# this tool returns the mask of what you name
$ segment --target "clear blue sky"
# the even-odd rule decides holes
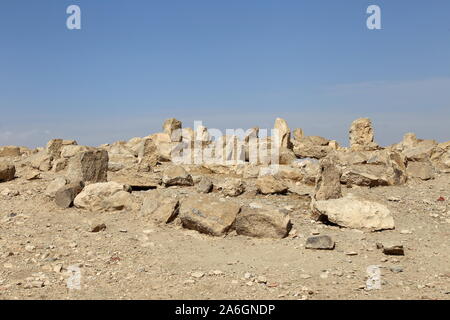
[[[272,127],[275,117],[285,117],[292,129],[302,127],[308,135],[320,135],[346,143],[348,127],[353,119],[363,116],[372,117],[378,143],[387,144],[399,141],[405,132],[414,131],[421,137],[445,141],[450,139],[450,1],[446,0],[370,0],[130,0],[1,0],[0,10],[0,145],[43,146],[49,139],[59,137],[78,140],[80,144],[97,145],[158,132],[165,117],[176,117],[192,128],[194,120],[202,120],[207,127],[226,128]],[[72,4],[80,5],[82,12],[82,30],[71,31],[66,28],[66,8]],[[366,8],[372,4],[380,5],[382,12],[382,30],[371,31],[366,28]]]

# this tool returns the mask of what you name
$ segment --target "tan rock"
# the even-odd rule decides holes
[[[166,119],[163,125],[163,130],[170,138],[170,142],[180,142],[182,138],[182,122],[174,118]]]
[[[128,193],[125,185],[115,182],[104,182],[102,183],[94,183],[86,186],[81,193],[78,194],[74,200],[74,205],[78,208],[89,210],[93,212],[98,211],[104,211],[121,210],[127,205],[129,205],[132,200],[122,193],[118,194],[120,192],[124,192]]]
[[[242,180],[238,179],[227,179],[221,183],[217,186],[218,190],[222,192],[225,196],[234,197],[238,196],[245,192],[245,186]]]
[[[177,165],[173,165],[166,168],[163,173],[162,181],[163,183],[166,187],[171,186],[193,186],[194,184],[192,177],[183,167]]]
[[[318,201],[314,201],[312,205],[313,211],[313,217],[319,220],[328,220],[328,221],[343,227],[373,231],[391,229],[395,229],[394,219],[389,209],[385,205],[370,201],[358,199],[352,196],[347,196],[343,198]]]
[[[375,150],[380,147],[374,142],[374,132],[371,120],[367,118],[361,118],[356,120],[352,124],[350,128],[349,134],[350,140],[350,146],[352,150]]]
[[[15,171],[15,166],[11,164],[3,162],[0,162],[0,182],[5,182],[10,181],[14,179],[16,170]]]
[[[410,162],[408,163],[406,171],[409,177],[416,178],[418,178],[422,180],[428,180],[433,179],[435,175],[435,171],[430,161],[425,161],[423,162]]]
[[[12,146],[4,146],[0,147],[0,157],[17,157],[21,155],[21,152],[20,147]]]
[[[257,189],[259,193],[264,194],[283,194],[287,192],[288,188],[283,182],[270,175],[266,175],[257,179],[256,184]]]
[[[286,120],[285,120],[281,118],[277,118],[275,121],[274,128],[275,138],[274,142],[276,142],[278,147],[284,147],[282,148],[292,149],[291,136],[291,132]]]
[[[274,238],[279,239],[284,238],[288,235],[292,225],[291,224],[289,215],[286,210],[276,208],[276,207],[267,206],[255,203],[251,203],[249,206],[245,206],[237,216],[235,226],[237,234],[251,237],[262,238]]]
[[[214,236],[224,236],[232,227],[240,210],[240,206],[234,202],[224,199],[218,200],[210,195],[200,195],[194,198],[189,198],[181,202],[180,213],[180,217],[183,227]]]
[[[76,181],[82,181],[86,183],[92,183],[103,182],[107,181],[108,162],[109,160],[108,152],[105,150],[97,150],[95,151],[87,151],[81,152],[70,158],[69,162],[67,175],[69,180]]]
[[[177,216],[179,212],[179,200],[175,197],[169,197],[164,195],[157,192],[152,192],[147,195],[144,199],[143,204],[140,211],[142,216],[148,218],[153,221],[157,223],[166,224],[172,222]]]
[[[342,173],[338,165],[338,161],[335,155],[329,155],[321,160],[319,163],[319,174],[316,183],[314,199],[317,200],[322,200],[337,199],[342,197],[341,184],[341,177]]]

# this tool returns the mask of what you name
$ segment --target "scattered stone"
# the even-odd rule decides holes
[[[354,121],[351,126],[349,133],[350,145],[351,149],[356,151],[361,150],[375,150],[379,148],[377,144],[374,141],[374,132],[371,120],[367,118],[361,118]]]
[[[200,196],[183,200],[180,207],[180,214],[179,214],[183,227],[214,236],[221,236],[227,233],[235,223],[236,217],[240,210],[240,206],[234,202],[224,199],[218,200],[213,197],[206,195],[200,195]]]
[[[141,215],[145,217],[149,217],[153,221],[158,223],[165,224],[172,222],[177,216],[179,212],[179,201],[177,198],[167,197],[159,193],[149,193],[144,199],[143,204],[141,208]]]
[[[107,180],[108,163],[109,159],[108,152],[105,150],[96,150],[94,151],[87,151],[81,152],[70,158],[67,176],[72,181],[82,181],[86,183],[91,183],[106,182]]]
[[[3,162],[0,162],[0,182],[5,182],[10,181],[14,179],[16,170],[14,165]]]
[[[193,186],[194,184],[192,177],[183,167],[177,165],[174,165],[170,166],[164,170],[162,180],[163,184],[167,187],[172,186]]]
[[[97,233],[106,229],[106,225],[103,223],[101,224],[95,225],[95,226],[91,228],[90,232],[95,233]]]
[[[402,256],[404,256],[404,249],[403,245],[387,245],[389,246],[383,245],[382,250],[383,248],[383,253],[387,255]]]
[[[55,194],[55,204],[60,207],[63,208],[68,208],[72,206],[75,198],[82,190],[84,186],[84,182],[79,182],[77,183],[73,183],[69,185],[67,185],[58,190]]]
[[[287,186],[283,184],[283,182],[270,175],[266,175],[257,179],[256,184],[257,189],[259,193],[264,194],[283,194],[287,192],[288,188]]]
[[[320,235],[322,236],[316,236],[307,238],[305,247],[306,249],[325,250],[333,250],[335,246],[335,242],[332,240],[330,236],[324,235]]]
[[[198,279],[203,278],[205,274],[202,272],[195,272],[191,273],[191,276],[194,278]]]
[[[197,191],[200,193],[204,193],[206,194],[211,192],[213,188],[213,185],[212,180],[206,177],[202,177],[200,181],[197,186]]]
[[[89,210],[93,212],[98,211],[108,211],[121,210],[126,207],[133,207],[133,200],[127,196],[132,196],[127,191],[128,189],[125,185],[114,182],[106,182],[102,183],[97,183],[88,185],[74,198],[74,205],[78,208]]]
[[[222,183],[218,185],[218,190],[220,190],[225,196],[234,197],[238,196],[245,192],[245,186],[242,180],[240,179],[227,179]]]
[[[245,206],[237,216],[235,226],[237,234],[251,237],[264,238],[279,238],[277,239],[285,238],[289,233],[292,227],[289,215],[287,210],[275,208],[276,207],[264,206],[256,203],[252,203],[248,206]]]
[[[343,198],[320,201],[315,201],[313,204],[313,217],[322,221],[328,221],[343,227],[358,229],[364,229],[370,231],[386,230],[395,228],[394,220],[389,209],[383,205],[375,202],[364,200],[360,200],[350,195]]]
[[[332,155],[328,155],[328,156],[320,160],[319,165],[319,175],[316,181],[314,200],[322,200],[337,199],[342,197],[341,186],[341,172],[337,165],[337,160],[336,156]]]

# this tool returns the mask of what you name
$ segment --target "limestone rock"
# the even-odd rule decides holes
[[[283,182],[270,175],[266,175],[257,179],[256,184],[257,189],[259,193],[264,194],[283,194],[287,192],[288,188]]]
[[[338,165],[337,159],[334,155],[330,155],[322,159],[319,163],[320,168],[319,171],[319,175],[316,181],[315,195],[314,196],[315,200],[322,200],[337,199],[342,197],[341,186],[341,171]]]
[[[408,163],[406,171],[409,177],[416,178],[418,178],[422,180],[428,180],[433,179],[435,175],[435,171],[430,161],[425,161],[423,162],[410,162]]]
[[[21,155],[21,152],[20,147],[12,146],[4,146],[0,147],[0,157],[17,157]]]
[[[226,196],[235,197],[240,195],[245,192],[245,186],[242,180],[238,179],[228,179],[218,185],[218,190],[219,190]]]
[[[88,185],[84,188],[82,192],[78,194],[74,200],[74,205],[78,208],[94,211],[105,211],[120,210],[129,204],[130,199],[120,191],[128,193],[125,185],[115,182],[104,182],[102,183],[96,183]]]
[[[292,144],[290,138],[291,132],[286,120],[285,120],[281,118],[277,118],[275,121],[274,127],[275,133],[275,139],[277,140],[274,140],[277,144],[278,147],[283,148],[292,149]]]
[[[194,184],[192,177],[183,167],[177,165],[173,165],[168,167],[164,170],[162,180],[163,184],[167,187],[172,186],[193,186]]]
[[[213,188],[213,185],[212,180],[206,177],[202,177],[200,181],[197,186],[197,191],[200,193],[206,193],[204,194],[211,192]]]
[[[84,184],[80,182],[81,183],[75,183],[68,185],[65,186],[58,190],[55,194],[55,204],[60,207],[63,208],[68,208],[73,205],[73,202],[75,198],[82,190],[84,186]]]
[[[315,236],[307,238],[305,246],[306,249],[323,250],[333,250],[335,246],[335,243],[330,236],[324,235],[320,235],[322,236]]]
[[[320,220],[326,220],[343,227],[366,230],[371,231],[375,231],[395,228],[393,216],[388,208],[381,204],[370,201],[358,199],[352,196],[348,196],[343,198],[318,201],[312,202],[313,216]]]
[[[14,165],[8,163],[2,162],[0,162],[0,182],[4,182],[9,181],[14,179],[16,170]]]
[[[200,196],[182,201],[180,208],[180,217],[183,227],[214,236],[223,236],[231,229],[235,222],[236,217],[240,210],[240,206],[234,202],[224,199],[218,200],[211,196],[205,195],[200,195]]]
[[[164,121],[163,128],[164,133],[168,134],[171,142],[180,142],[182,138],[182,122],[174,118],[171,118]]]
[[[179,212],[179,199],[172,197],[168,197],[156,192],[148,194],[144,199],[142,207],[140,212],[143,217],[147,217],[151,220],[157,223],[166,224],[172,222],[177,216]]]
[[[288,212],[285,210],[274,207],[261,205],[256,203],[252,203],[248,206],[245,206],[237,216],[235,226],[237,234],[251,237],[264,238],[273,238],[280,239],[286,237],[291,229],[291,224]]]
[[[349,134],[350,140],[350,146],[352,150],[375,150],[380,147],[374,142],[374,132],[371,120],[367,118],[361,118],[356,120],[352,124],[350,128]]]
[[[69,182],[65,177],[59,176],[61,177],[57,177],[49,183],[45,191],[45,195],[49,196],[50,197],[55,197],[56,192],[66,186]]]
[[[77,181],[82,181],[88,183],[92,183],[103,182],[107,181],[108,162],[109,162],[108,152],[105,150],[98,150],[94,151],[87,151],[81,152],[77,154],[69,160],[69,165],[67,174],[70,180]]]

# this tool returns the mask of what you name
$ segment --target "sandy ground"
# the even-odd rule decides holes
[[[73,208],[61,210],[43,192],[53,176],[43,174],[42,179],[29,181],[20,178],[0,184],[0,192],[7,188],[20,194],[0,197],[0,299],[450,299],[450,174],[442,175],[428,182],[411,182],[399,187],[355,188],[344,190],[385,204],[392,210],[396,225],[396,230],[368,233],[313,222],[309,217],[309,198],[296,195],[268,196],[245,194],[235,199],[242,203],[257,200],[290,207],[293,230],[288,238],[281,240],[264,240],[244,237],[232,233],[222,238],[215,238],[184,229],[176,222],[163,226],[158,226],[142,219],[137,212],[93,213]],[[329,235],[337,242],[333,251],[318,251],[305,249],[305,239],[313,234]],[[381,272],[381,290],[366,290],[368,266],[379,265]],[[386,256],[376,246],[377,242],[402,244],[405,248],[405,256]],[[165,191],[178,193],[187,197],[196,195],[195,187],[175,188]],[[97,233],[91,232],[90,225],[102,223],[106,224],[106,229]],[[139,198],[151,191],[134,192]],[[80,288],[76,287],[79,274]]]

